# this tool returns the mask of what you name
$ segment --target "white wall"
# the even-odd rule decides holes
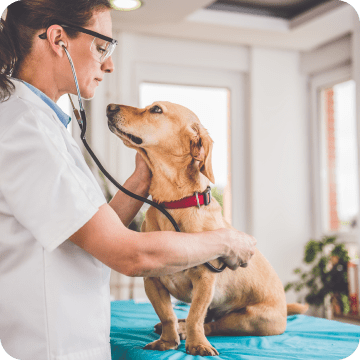
[[[293,51],[287,51],[253,48],[251,52],[251,71],[250,75],[251,83],[251,160],[252,178],[251,184],[252,200],[252,232],[258,241],[258,246],[273,266],[284,284],[292,278],[291,274],[293,269],[301,264],[304,245],[310,238],[310,222],[309,213],[310,205],[308,135],[308,126],[306,114],[306,78],[300,74],[300,53]],[[289,293],[288,300],[294,300],[294,296]]]

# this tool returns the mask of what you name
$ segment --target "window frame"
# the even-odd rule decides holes
[[[337,84],[351,80],[353,80],[352,69],[350,65],[344,65],[311,77],[309,81],[310,95],[310,141],[311,155],[310,159],[311,169],[311,219],[312,233],[314,237],[319,238],[329,232],[324,231],[324,226],[327,214],[325,213],[324,198],[322,185],[322,178],[324,171],[322,158],[325,139],[324,133],[322,130],[323,123],[322,100],[321,91],[327,88],[333,87]]]

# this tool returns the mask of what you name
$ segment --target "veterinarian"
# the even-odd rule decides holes
[[[223,229],[211,232],[192,234],[169,232],[139,233],[126,229],[143,204],[119,192],[108,205],[100,188],[85,161],[77,144],[66,129],[70,119],[55,103],[65,93],[77,94],[68,58],[59,43],[63,42],[71,55],[77,72],[82,96],[89,100],[106,73],[113,73],[114,65],[104,37],[112,38],[112,29],[109,0],[24,0],[15,2],[9,6],[0,27],[0,299],[0,338],[5,349],[11,356],[21,360],[76,360],[110,360],[110,305],[109,288],[110,268],[128,276],[156,276],[174,273],[221,257],[232,270],[249,261],[254,251],[255,239],[241,232]],[[137,154],[135,171],[123,186],[135,193],[147,198],[151,174],[145,162]],[[97,33],[99,37],[86,33],[86,29]],[[73,29],[74,25],[85,29]]]

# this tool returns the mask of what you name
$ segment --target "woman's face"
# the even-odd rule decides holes
[[[69,40],[70,46],[68,49],[72,58],[78,79],[81,95],[84,99],[90,99],[94,97],[96,88],[103,79],[105,73],[110,73],[114,70],[114,66],[111,56],[102,63],[99,60],[99,54],[96,54],[96,45],[98,41],[101,46],[102,39],[94,39],[94,36],[82,33],[79,33],[77,38]],[[112,23],[110,13],[110,11],[94,12],[89,26],[84,27],[88,29],[109,37],[112,37]]]

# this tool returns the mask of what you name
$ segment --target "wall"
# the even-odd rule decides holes
[[[310,235],[309,204],[310,199],[308,154],[308,126],[306,114],[306,77],[300,74],[300,53],[293,51],[272,50],[254,47],[251,51],[251,159],[252,179],[251,183],[252,199],[252,231],[258,242],[258,246],[273,266],[284,284],[292,278],[291,273],[294,268],[301,264],[304,245],[309,239]],[[295,300],[294,295],[289,293],[288,301]]]

